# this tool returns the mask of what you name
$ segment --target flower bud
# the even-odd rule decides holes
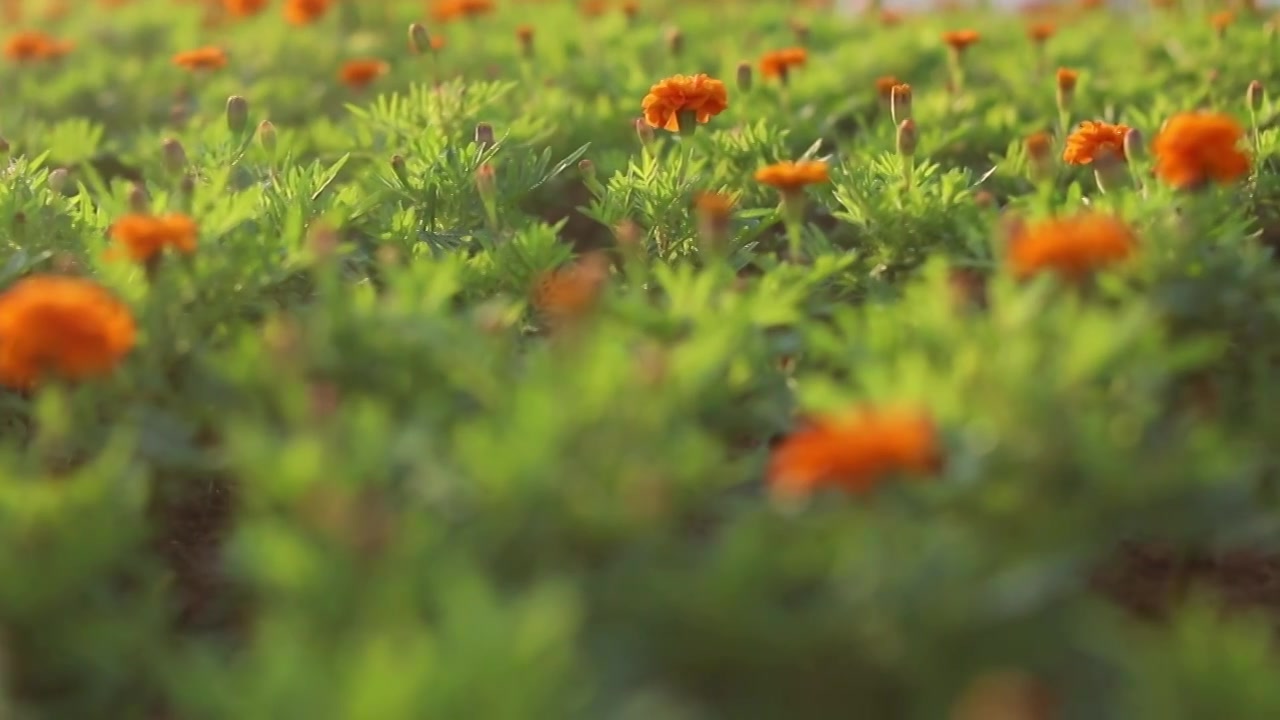
[[[753,69],[751,64],[747,62],[741,62],[737,67],[736,77],[738,90],[744,93],[750,92],[753,85]]]
[[[669,53],[674,57],[678,57],[683,53],[684,45],[684,35],[678,28],[670,28],[666,34],[666,42]]]
[[[520,45],[523,56],[529,58],[533,56],[534,52],[534,28],[529,25],[521,25],[516,30],[516,35]]]
[[[195,187],[195,177],[189,174],[184,174],[179,183],[179,194],[190,197],[194,193]]]
[[[491,163],[484,163],[477,168],[475,175],[475,180],[477,189],[481,197],[487,202],[492,201],[496,196],[496,175],[494,167]]]
[[[231,132],[237,136],[242,134],[246,130],[248,119],[248,102],[243,96],[233,95],[228,98],[226,106],[226,117],[227,125]]]
[[[1051,150],[1051,140],[1048,134],[1044,132],[1036,132],[1028,137],[1025,144],[1027,152],[1031,179],[1036,182],[1042,182],[1051,176],[1053,168],[1053,160]]]
[[[69,181],[69,171],[65,168],[56,168],[49,173],[48,180],[48,186],[56,193],[62,193]]]
[[[1056,74],[1056,100],[1059,111],[1064,113],[1069,111],[1073,103],[1075,91],[1078,81],[1078,75],[1076,71],[1065,68],[1059,68]]]
[[[474,134],[475,142],[478,145],[481,152],[485,151],[494,144],[495,140],[494,130],[491,124],[485,122],[481,122],[476,125]]]
[[[1257,80],[1252,80],[1247,88],[1246,95],[1247,105],[1252,112],[1260,111],[1264,97],[1264,89],[1262,83]]]
[[[434,50],[429,33],[423,25],[416,22],[409,25],[408,32],[409,42],[411,50],[416,54],[420,54]]]
[[[896,146],[898,154],[903,157],[914,157],[917,147],[918,137],[916,125],[912,119],[909,118],[902,121],[897,127]]]
[[[912,90],[910,85],[906,84],[897,84],[892,87],[891,92],[891,112],[892,118],[895,123],[900,123],[912,118]]]
[[[162,158],[165,169],[169,174],[176,175],[181,173],[186,169],[187,163],[187,158],[184,147],[177,139],[169,138],[162,141]]]
[[[0,136],[0,155],[5,155],[9,153],[11,149],[11,147],[7,140]]]
[[[637,0],[627,0],[622,5],[621,9],[627,21],[628,25],[633,25],[638,17],[639,7]]]
[[[1144,139],[1141,132],[1135,128],[1130,128],[1124,136],[1122,145],[1123,149],[1124,157],[1130,161],[1142,160],[1145,154]]]
[[[590,159],[584,158],[577,163],[579,171],[584,179],[590,180],[596,178],[596,169],[594,164]]]
[[[257,131],[257,138],[263,149],[269,154],[274,154],[278,144],[277,136],[277,132],[273,124],[269,120],[264,120],[259,125]]]
[[[701,251],[710,256],[718,256],[727,248],[733,205],[733,198],[717,193],[701,193],[695,199],[695,210]]]
[[[393,173],[401,184],[402,187],[409,187],[409,180],[406,162],[404,157],[398,154],[391,157],[389,163]]]
[[[129,189],[127,199],[130,211],[137,214],[144,214],[148,211],[149,201],[145,188],[141,185],[137,183],[132,183]]]

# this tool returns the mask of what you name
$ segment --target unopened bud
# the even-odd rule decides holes
[[[195,177],[189,174],[185,174],[179,182],[179,193],[185,196],[191,196],[195,190]]]
[[[483,199],[490,201],[496,196],[496,175],[494,167],[491,163],[484,163],[477,168],[475,175],[475,180],[477,189]]]
[[[1037,183],[1048,179],[1052,173],[1053,162],[1050,136],[1044,132],[1035,132],[1026,139],[1026,148],[1028,157],[1031,179]]]
[[[585,158],[579,161],[578,166],[579,171],[585,179],[594,179],[596,176],[596,169],[594,163],[589,159]]]
[[[306,245],[314,258],[318,260],[324,260],[334,255],[340,245],[340,238],[338,232],[332,227],[328,225],[318,225],[313,227],[307,236]]]
[[[48,180],[48,186],[56,193],[62,193],[68,183],[69,177],[69,171],[65,168],[56,168],[49,173]]]
[[[683,53],[684,45],[684,35],[678,28],[670,28],[666,34],[666,42],[669,53],[674,57],[679,56]]]
[[[226,117],[227,125],[231,132],[239,137],[246,129],[248,121],[248,102],[243,96],[233,95],[228,98],[226,106]]]
[[[4,155],[8,154],[11,148],[10,143],[2,137],[0,137],[0,155]]]
[[[643,147],[647,149],[651,147],[656,138],[654,130],[644,118],[637,118],[634,122],[637,135]]]
[[[891,90],[891,112],[892,118],[895,123],[899,123],[912,118],[912,90],[910,85],[906,84],[896,84]]]
[[[169,121],[172,126],[179,129],[185,125],[189,117],[188,107],[185,103],[179,102],[173,104],[170,109],[169,117]]]
[[[1078,72],[1065,68],[1059,68],[1056,74],[1056,99],[1059,112],[1067,112],[1072,106],[1075,92],[1078,81]]]
[[[404,157],[398,154],[392,156],[389,161],[392,171],[403,187],[409,187],[409,181],[406,161]]]
[[[624,220],[614,228],[615,242],[620,252],[625,256],[631,259],[635,259],[643,255],[643,241],[644,235],[642,230],[634,221]]]
[[[274,153],[277,147],[277,132],[275,127],[269,120],[264,120],[258,126],[257,133],[257,137],[260,144],[265,151],[270,154]]]
[[[534,52],[534,39],[535,35],[534,28],[528,25],[520,25],[516,31],[516,35],[521,47],[522,54],[527,58],[533,56]]]
[[[143,214],[147,212],[149,204],[149,200],[145,188],[141,185],[137,183],[132,183],[129,189],[127,199],[130,210],[136,214]]]
[[[912,119],[909,118],[902,121],[897,127],[896,146],[898,154],[903,157],[914,157],[917,147],[918,137],[916,125]]]
[[[1123,149],[1124,157],[1129,161],[1142,160],[1145,155],[1144,139],[1141,132],[1135,128],[1130,128],[1125,134],[1123,141]]]
[[[494,129],[491,124],[484,122],[476,124],[474,135],[475,141],[482,153],[495,143],[495,139]]]
[[[753,85],[753,69],[751,64],[747,62],[741,62],[737,67],[736,77],[738,90],[744,93],[750,92]]]
[[[424,26],[416,22],[409,25],[408,33],[410,48],[416,54],[420,54],[433,51],[430,35]]]
[[[1246,95],[1247,105],[1252,112],[1256,112],[1261,109],[1264,96],[1264,89],[1262,83],[1257,80],[1252,80],[1247,88]]]
[[[171,174],[176,175],[183,172],[187,165],[187,158],[184,147],[177,139],[169,138],[162,141],[162,158],[164,166],[167,172]]]

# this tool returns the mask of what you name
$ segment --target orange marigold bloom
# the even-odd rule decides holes
[[[807,61],[807,49],[800,47],[795,47],[767,53],[762,57],[760,64],[762,74],[766,77],[779,77],[789,72],[794,67],[803,66]]]
[[[11,60],[22,62],[29,62],[56,59],[68,53],[74,46],[68,41],[60,41],[46,34],[38,32],[23,32],[12,36],[7,39],[4,46],[4,55]]]
[[[1031,25],[1028,29],[1028,34],[1031,39],[1038,43],[1043,43],[1053,36],[1056,32],[1056,28],[1054,24],[1045,22]]]
[[[564,321],[580,318],[594,308],[603,290],[609,274],[609,261],[602,253],[593,253],[583,257],[576,263],[566,268],[547,273],[540,277],[534,289],[533,305],[554,321]]]
[[[808,185],[825,183],[829,181],[829,172],[827,163],[823,161],[808,161],[794,162],[786,161],[773,164],[758,170],[755,176],[757,182],[774,187],[783,192],[796,192]]]
[[[51,377],[78,380],[108,374],[132,348],[136,339],[136,326],[128,308],[95,283],[77,278],[58,276],[32,276],[18,282],[0,294],[0,383],[19,389],[27,389]]]
[[[1155,173],[1166,183],[1179,188],[1194,188],[1208,182],[1229,183],[1248,173],[1250,169],[1250,158],[1238,148],[1245,131],[1232,116],[1216,113],[1188,113],[1175,116],[1166,123],[1153,142],[1153,152],[1156,157]]]
[[[690,75],[677,75],[667,78],[652,86],[642,103],[645,121],[651,126],[677,132],[681,130],[682,122],[705,123],[728,108],[726,87],[723,83],[704,74]]]
[[[346,62],[340,71],[340,78],[343,83],[352,88],[359,89],[365,88],[375,80],[389,71],[389,65],[381,60],[371,59],[361,59]]]
[[[885,9],[880,12],[879,19],[881,24],[887,27],[892,27],[900,24],[903,20],[903,15],[888,9]]]
[[[731,215],[735,205],[733,197],[718,192],[702,192],[695,196],[694,203],[695,208],[699,214],[718,220],[727,220]]]
[[[173,60],[174,64],[192,71],[221,69],[227,64],[228,58],[224,50],[217,47],[205,47],[193,50],[181,52],[174,55]]]
[[[942,450],[938,430],[929,415],[918,410],[862,408],[841,415],[822,417],[809,426],[792,433],[775,448],[770,459],[767,474],[770,485],[779,492],[802,495],[826,488],[834,488],[857,494],[867,493],[894,474],[927,475],[936,473],[942,465]]]
[[[1213,14],[1210,18],[1210,24],[1216,31],[1221,32],[1225,31],[1234,21],[1235,17],[1234,13],[1228,10],[1224,10]]]
[[[1108,151],[1114,153],[1117,158],[1126,159],[1124,151],[1124,138],[1130,128],[1126,125],[1092,121],[1084,121],[1068,136],[1062,158],[1065,163],[1080,165],[1092,163],[1099,154]]]
[[[1021,227],[1010,242],[1007,259],[1015,275],[1021,279],[1042,272],[1054,272],[1069,280],[1079,280],[1094,271],[1126,259],[1136,251],[1136,237],[1130,228],[1122,221],[1112,216],[1098,213],[1085,213],[1068,218],[1047,220]]]
[[[233,16],[238,17],[248,17],[260,13],[267,7],[269,0],[222,0],[224,9]]]
[[[606,12],[608,8],[606,0],[583,0],[580,4],[580,12],[586,17],[592,18],[601,16]]]
[[[434,18],[441,23],[462,18],[472,18],[492,12],[494,5],[492,0],[436,0],[432,12]]]
[[[980,40],[980,35],[977,31],[965,29],[967,30],[950,31],[944,32],[942,36],[944,42],[955,51],[959,52],[963,51]]]
[[[119,245],[120,251],[133,261],[143,263],[151,261],[167,248],[185,254],[192,254],[196,249],[197,225],[190,217],[180,214],[157,216],[134,214],[122,217],[113,224],[109,233],[112,240]]]
[[[903,84],[895,76],[884,76],[879,78],[875,81],[875,85],[878,96],[882,99],[887,100],[891,100],[892,96],[893,88]]]
[[[321,19],[329,10],[332,0],[286,0],[285,7],[285,16],[287,21],[296,25],[304,25],[313,23]]]

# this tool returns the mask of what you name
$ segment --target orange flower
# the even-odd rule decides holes
[[[285,9],[285,16],[287,21],[296,25],[307,25],[318,21],[326,14],[330,7],[332,0],[286,0]]]
[[[902,14],[884,8],[880,13],[879,19],[881,24],[886,27],[893,27],[898,25],[902,22],[903,18]]]
[[[1045,22],[1031,25],[1028,29],[1028,35],[1034,42],[1039,43],[1045,42],[1055,34],[1056,30],[1055,24]]]
[[[68,41],[60,41],[43,33],[35,32],[23,32],[12,36],[7,39],[4,46],[4,55],[11,60],[19,62],[27,62],[51,60],[64,56],[75,46]]]
[[[1055,272],[1069,281],[1079,280],[1094,271],[1126,259],[1136,251],[1136,236],[1126,224],[1113,216],[1097,213],[1086,213],[1063,219],[1054,219],[1021,227],[1011,241],[1007,258],[1015,275],[1022,279],[1041,272]]]
[[[27,389],[52,376],[74,381],[108,374],[132,348],[136,339],[136,326],[128,309],[99,286],[87,280],[58,276],[32,276],[18,282],[0,294],[0,383],[19,389]]]
[[[888,101],[892,99],[893,88],[902,84],[895,76],[882,76],[875,81],[876,92],[880,99]]]
[[[389,71],[389,65],[385,62],[374,59],[362,59],[349,61],[340,69],[340,80],[349,87],[356,89],[365,88],[375,80]]]
[[[597,304],[609,274],[609,261],[602,253],[594,253],[585,256],[571,266],[545,274],[539,279],[534,289],[533,305],[554,321],[574,320],[583,317]]]
[[[774,489],[786,494],[801,495],[826,488],[835,488],[857,494],[867,493],[894,474],[932,475],[940,469],[942,458],[941,444],[935,424],[927,414],[916,410],[862,408],[844,414],[819,418],[816,422],[789,435],[772,453],[767,472],[768,481]]]
[[[472,18],[492,12],[494,5],[492,0],[436,0],[432,12],[434,18],[441,23],[462,18]]]
[[[222,0],[224,9],[232,15],[236,17],[247,17],[258,14],[264,10],[268,4],[269,0]]]
[[[1067,68],[1059,68],[1056,73],[1056,81],[1059,92],[1069,93],[1074,91],[1077,85],[1079,76],[1078,72]]]
[[[608,8],[606,0],[583,0],[580,4],[580,12],[586,17],[593,18],[602,16]]]
[[[1245,133],[1241,125],[1231,116],[1214,113],[1188,113],[1175,116],[1166,123],[1153,142],[1153,151],[1156,158],[1155,172],[1166,183],[1179,188],[1194,188],[1208,182],[1229,183],[1248,173],[1250,168],[1250,159],[1238,147]]]
[[[1213,14],[1210,18],[1210,25],[1219,33],[1223,33],[1234,21],[1235,17],[1233,11],[1225,10]]]
[[[1124,138],[1130,127],[1120,124],[1113,125],[1104,122],[1084,121],[1068,136],[1062,158],[1065,163],[1080,165],[1092,163],[1101,152],[1113,152],[1116,158],[1126,159],[1124,151]]]
[[[174,54],[173,61],[175,65],[193,71],[222,69],[227,63],[228,59],[224,50],[216,47],[206,47]]]
[[[1034,133],[1027,137],[1026,142],[1026,146],[1028,154],[1031,158],[1047,161],[1051,146],[1051,139],[1048,133],[1040,131]]]
[[[734,206],[734,201],[733,197],[720,193],[712,192],[703,192],[695,196],[694,203],[695,208],[700,215],[714,220],[725,221],[731,216]]]
[[[645,121],[651,126],[674,132],[691,129],[682,127],[686,124],[705,123],[728,107],[726,87],[723,83],[704,74],[690,75],[677,75],[667,78],[652,86],[642,103]]]
[[[805,48],[795,47],[767,53],[761,59],[760,66],[762,74],[766,77],[782,77],[788,74],[793,67],[803,66],[807,61],[807,52]]]
[[[122,217],[113,224],[110,231],[110,238],[120,246],[120,251],[135,262],[146,263],[155,259],[166,248],[185,254],[192,254],[196,249],[197,225],[189,216],[178,214],[155,216],[135,214]]]
[[[757,171],[754,178],[757,182],[774,187],[784,193],[794,193],[808,185],[825,183],[829,181],[828,164],[823,161],[807,161],[795,162],[785,161],[770,165]]]
[[[958,53],[963,51],[980,40],[980,34],[975,30],[967,30],[950,31],[944,32],[942,36],[944,42],[954,51]]]

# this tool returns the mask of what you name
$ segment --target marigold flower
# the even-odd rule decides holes
[[[1156,158],[1155,173],[1165,182],[1177,188],[1194,188],[1208,182],[1229,183],[1248,173],[1250,169],[1250,158],[1238,148],[1245,131],[1236,120],[1228,115],[1216,113],[1188,113],[1177,115],[1170,119],[1155,138],[1152,149]]]
[[[446,22],[454,20],[474,18],[492,12],[494,8],[493,0],[436,0],[432,12],[434,18],[440,22]]]
[[[1028,27],[1028,35],[1030,39],[1037,43],[1044,43],[1056,33],[1056,27],[1053,23],[1043,22],[1033,24]]]
[[[1056,83],[1060,92],[1069,93],[1074,91],[1077,85],[1079,75],[1077,71],[1066,68],[1059,68],[1056,73]]]
[[[686,124],[705,123],[728,108],[726,87],[723,83],[704,74],[688,75],[677,75],[667,78],[652,86],[642,103],[645,121],[651,126],[665,129],[672,132],[691,129],[682,126]]]
[[[538,280],[534,288],[533,299],[534,306],[554,321],[562,322],[581,318],[596,306],[609,275],[609,261],[601,253],[593,253],[583,257],[576,263],[566,268],[544,274]]]
[[[222,0],[224,9],[230,14],[236,17],[248,17],[260,13],[267,7],[269,0]]]
[[[321,19],[329,10],[332,0],[286,0],[284,9],[286,21],[296,25],[305,25],[313,23]]]
[[[595,18],[604,15],[608,8],[607,0],[581,0],[579,7],[580,11],[584,17]]]
[[[1210,23],[1214,30],[1219,33],[1224,33],[1231,24],[1233,24],[1235,17],[1234,13],[1229,10],[1225,10],[1213,14],[1210,18]]]
[[[136,327],[128,308],[95,283],[72,277],[41,275],[21,280],[0,294],[0,383],[19,389],[27,389],[51,377],[79,380],[108,374],[135,345]]]
[[[8,59],[19,62],[45,61],[59,58],[67,54],[74,46],[71,42],[58,40],[46,34],[38,32],[23,32],[9,37],[6,41],[4,47],[4,54]]]
[[[173,63],[178,66],[193,71],[222,69],[227,64],[228,58],[224,50],[217,47],[204,47],[193,50],[180,52],[173,56]]]
[[[880,99],[890,102],[892,98],[893,88],[903,84],[895,76],[882,76],[875,81],[876,92]]]
[[[695,208],[699,214],[716,219],[727,220],[733,211],[734,205],[733,197],[720,193],[712,192],[703,192],[695,195],[694,202]]]
[[[795,67],[803,66],[807,61],[807,49],[800,47],[794,47],[767,53],[761,58],[760,67],[762,74],[766,77],[785,77]]]
[[[1120,159],[1127,159],[1124,152],[1124,138],[1130,128],[1126,125],[1092,121],[1084,121],[1068,136],[1062,158],[1065,163],[1080,165],[1092,163],[1101,153],[1110,152]]]
[[[909,409],[862,408],[844,414],[820,418],[809,426],[793,432],[775,448],[770,459],[767,474],[770,485],[783,494],[802,495],[827,488],[833,488],[856,494],[868,493],[894,474],[917,475],[934,475],[942,465],[942,449],[938,431],[933,421],[926,413]]]
[[[371,59],[351,60],[344,64],[340,71],[340,78],[343,83],[354,89],[362,89],[368,86],[375,80],[389,71],[389,65],[381,60]]]
[[[1086,213],[1066,218],[1049,220],[1021,226],[1009,245],[1007,259],[1015,275],[1024,278],[1043,272],[1054,272],[1068,280],[1076,281],[1099,269],[1125,260],[1136,251],[1136,238],[1129,226],[1114,216],[1098,213]]]
[[[151,262],[163,251],[168,249],[185,254],[192,254],[196,249],[198,227],[191,217],[180,214],[157,216],[135,214],[123,216],[114,223],[109,232],[110,238],[119,245],[119,250],[131,260],[141,263]]]
[[[825,183],[829,181],[829,172],[827,163],[823,161],[806,161],[796,162],[784,161],[767,166],[757,171],[755,178],[757,182],[774,187],[785,193],[795,192],[808,185]]]
[[[898,25],[902,22],[903,18],[902,14],[891,10],[885,9],[880,12],[879,19],[880,23],[886,27],[893,27]]]
[[[965,29],[967,30],[948,31],[943,33],[942,37],[944,42],[954,51],[958,53],[963,51],[980,40],[980,35],[977,31]]]

